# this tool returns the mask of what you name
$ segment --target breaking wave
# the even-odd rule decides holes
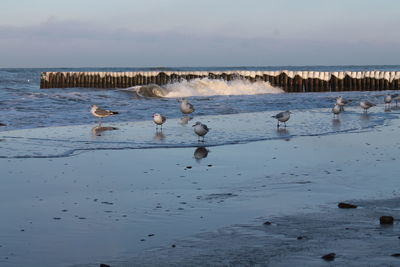
[[[189,80],[190,81],[184,80],[176,83],[168,84],[162,87],[154,84],[142,86],[136,86],[129,89],[134,90],[139,96],[146,97],[161,97],[174,98],[183,97],[200,96],[229,95],[245,95],[268,94],[272,94],[285,93],[282,89],[273,86],[268,82],[261,81],[253,82],[246,80],[235,80],[229,81],[205,78]]]

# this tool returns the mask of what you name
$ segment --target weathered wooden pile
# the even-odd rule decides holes
[[[340,91],[383,90],[396,90],[400,89],[400,72],[377,71],[355,72],[326,72],[304,71],[234,71],[218,72],[198,71],[190,72],[179,71],[175,72],[42,72],[41,77],[40,88],[69,88],[73,87],[92,88],[125,88],[140,85],[155,84],[160,85],[199,78],[220,79],[228,81],[240,79],[252,82],[263,81],[268,82],[273,86],[279,87],[283,89],[287,92],[317,92]]]

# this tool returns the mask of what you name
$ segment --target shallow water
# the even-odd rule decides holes
[[[41,71],[152,71],[164,69],[123,69],[97,68],[93,69],[0,69],[0,123],[5,123],[8,127],[0,127],[0,131],[53,126],[63,126],[89,124],[97,121],[89,112],[91,104],[97,104],[102,107],[119,111],[120,115],[107,118],[106,122],[132,122],[150,120],[153,113],[158,112],[170,118],[180,118],[179,104],[176,98],[187,96],[194,105],[196,109],[194,116],[248,113],[253,112],[292,110],[303,110],[321,108],[331,108],[337,95],[342,95],[355,101],[350,106],[358,106],[358,102],[362,99],[366,99],[376,103],[383,103],[383,96],[388,92],[351,92],[331,93],[279,94],[280,89],[271,87],[268,83],[257,83],[253,84],[241,81],[228,82],[206,79],[167,85],[170,94],[163,98],[147,98],[141,97],[131,90],[111,89],[75,88],[67,88],[39,89],[40,75]],[[307,70],[332,71],[347,70],[351,71],[380,70],[400,70],[400,66],[334,66],[330,67],[318,66],[296,67],[285,66],[281,67],[205,68],[209,70],[283,70]],[[202,68],[177,68],[167,70],[205,70]]]
[[[275,119],[270,117],[276,113],[268,112],[259,112],[224,115],[196,116],[187,122],[185,117],[181,119],[169,119],[164,125],[162,130],[156,130],[153,121],[144,121],[121,123],[113,123],[98,125],[69,126],[9,131],[0,133],[0,158],[43,158],[66,157],[92,150],[113,149],[134,149],[215,146],[243,143],[254,141],[280,139],[287,140],[301,136],[317,136],[349,132],[359,132],[369,130],[375,127],[390,124],[392,120],[398,118],[400,111],[385,112],[382,106],[375,108],[368,113],[363,113],[359,109],[350,107],[338,117],[334,118],[329,109],[294,110],[291,118],[287,123],[287,127],[281,126],[277,128]],[[199,141],[192,128],[195,121],[200,121],[206,124],[211,129],[203,141]]]

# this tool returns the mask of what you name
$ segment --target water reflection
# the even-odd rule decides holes
[[[193,117],[189,116],[183,116],[180,121],[180,124],[183,125],[187,125],[189,121],[193,119]]]
[[[385,105],[384,113],[385,112],[391,112],[392,110],[391,106],[389,105]]]
[[[161,131],[156,131],[155,136],[154,134],[153,140],[156,142],[161,142],[165,140],[165,134]]]
[[[207,157],[209,152],[209,150],[205,147],[197,147],[195,151],[194,152],[194,157],[198,163],[199,162],[202,160],[202,159]]]
[[[103,132],[115,130],[118,130],[118,128],[109,126],[103,126],[100,125],[93,127],[91,130],[92,135],[95,136],[101,136]]]
[[[288,129],[286,128],[277,128],[276,131],[276,135],[279,137],[283,137],[283,140],[288,141],[290,141],[290,133]]]
[[[334,117],[332,120],[332,126],[333,130],[338,131],[340,130],[341,122],[339,118],[340,117]]]

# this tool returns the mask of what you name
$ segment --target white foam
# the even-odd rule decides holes
[[[169,92],[165,97],[175,98],[176,97],[204,96],[221,95],[247,95],[264,94],[268,94],[285,93],[282,89],[275,87],[271,86],[269,82],[259,81],[251,83],[250,81],[244,80],[238,80],[228,81],[204,78],[200,78],[187,81],[180,81],[182,82],[167,85],[166,87]]]

